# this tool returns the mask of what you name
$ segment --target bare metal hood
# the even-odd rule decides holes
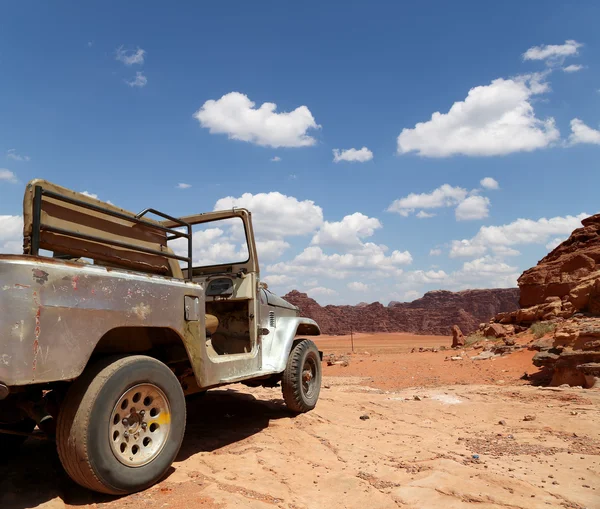
[[[268,290],[266,290],[267,300],[268,304],[277,307],[298,311],[298,307],[293,305],[287,301],[271,292]]]

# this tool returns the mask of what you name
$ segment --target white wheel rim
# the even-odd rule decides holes
[[[129,467],[140,467],[149,463],[157,457],[165,446],[170,432],[171,422],[171,411],[169,402],[163,391],[155,385],[150,383],[143,383],[129,389],[121,395],[113,409],[109,424],[109,441],[113,453],[120,463]]]

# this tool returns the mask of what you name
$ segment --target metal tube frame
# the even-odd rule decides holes
[[[191,224],[163,213],[151,208],[146,209],[135,216],[131,216],[104,207],[68,197],[52,191],[46,190],[39,186],[35,186],[34,192],[31,249],[31,254],[37,256],[39,253],[42,230],[69,236],[77,238],[124,248],[144,253],[160,255],[168,258],[187,262],[187,279],[191,281],[193,249],[192,243],[193,239]],[[76,232],[43,224],[41,218],[43,196],[115,217],[136,224],[140,224],[153,229],[169,233],[170,235],[166,237],[167,241],[179,238],[186,238],[188,242],[187,257],[143,247],[128,243]],[[187,233],[158,224],[151,223],[140,218],[149,213],[157,215],[175,223],[186,229]]]

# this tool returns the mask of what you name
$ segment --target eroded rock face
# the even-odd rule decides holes
[[[514,325],[515,329],[541,321],[553,322],[556,326],[551,343],[537,342],[535,347],[541,351],[534,357],[534,365],[553,369],[552,385],[560,385],[564,383],[589,387],[595,386],[598,382],[600,357],[600,214],[582,220],[583,227],[575,230],[568,239],[546,256],[534,267],[524,272],[518,280],[520,291],[520,310],[497,315],[488,327]]]
[[[537,342],[540,352],[533,357],[534,366],[547,367],[553,369],[552,385],[566,384],[585,387],[600,387],[600,317],[582,316],[576,316],[558,324],[551,341]]]
[[[456,324],[465,335],[475,331],[481,322],[488,322],[496,313],[515,311],[518,307],[519,292],[517,288],[509,289],[469,290],[453,292],[443,290],[428,292],[421,298],[409,303],[392,302],[387,307],[378,302],[367,304],[362,303],[357,306],[321,306],[306,294],[295,290],[284,296],[285,300],[300,307],[302,314],[317,321],[324,334],[349,334],[351,329],[356,332],[407,332],[419,334],[451,335],[452,326]]]

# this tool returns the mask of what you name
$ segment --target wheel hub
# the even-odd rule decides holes
[[[167,398],[161,389],[152,383],[145,383],[134,386],[123,393],[113,408],[109,428],[109,440],[113,454],[123,464],[130,467],[138,467],[148,464],[159,455],[167,441],[170,430],[170,406]]]

